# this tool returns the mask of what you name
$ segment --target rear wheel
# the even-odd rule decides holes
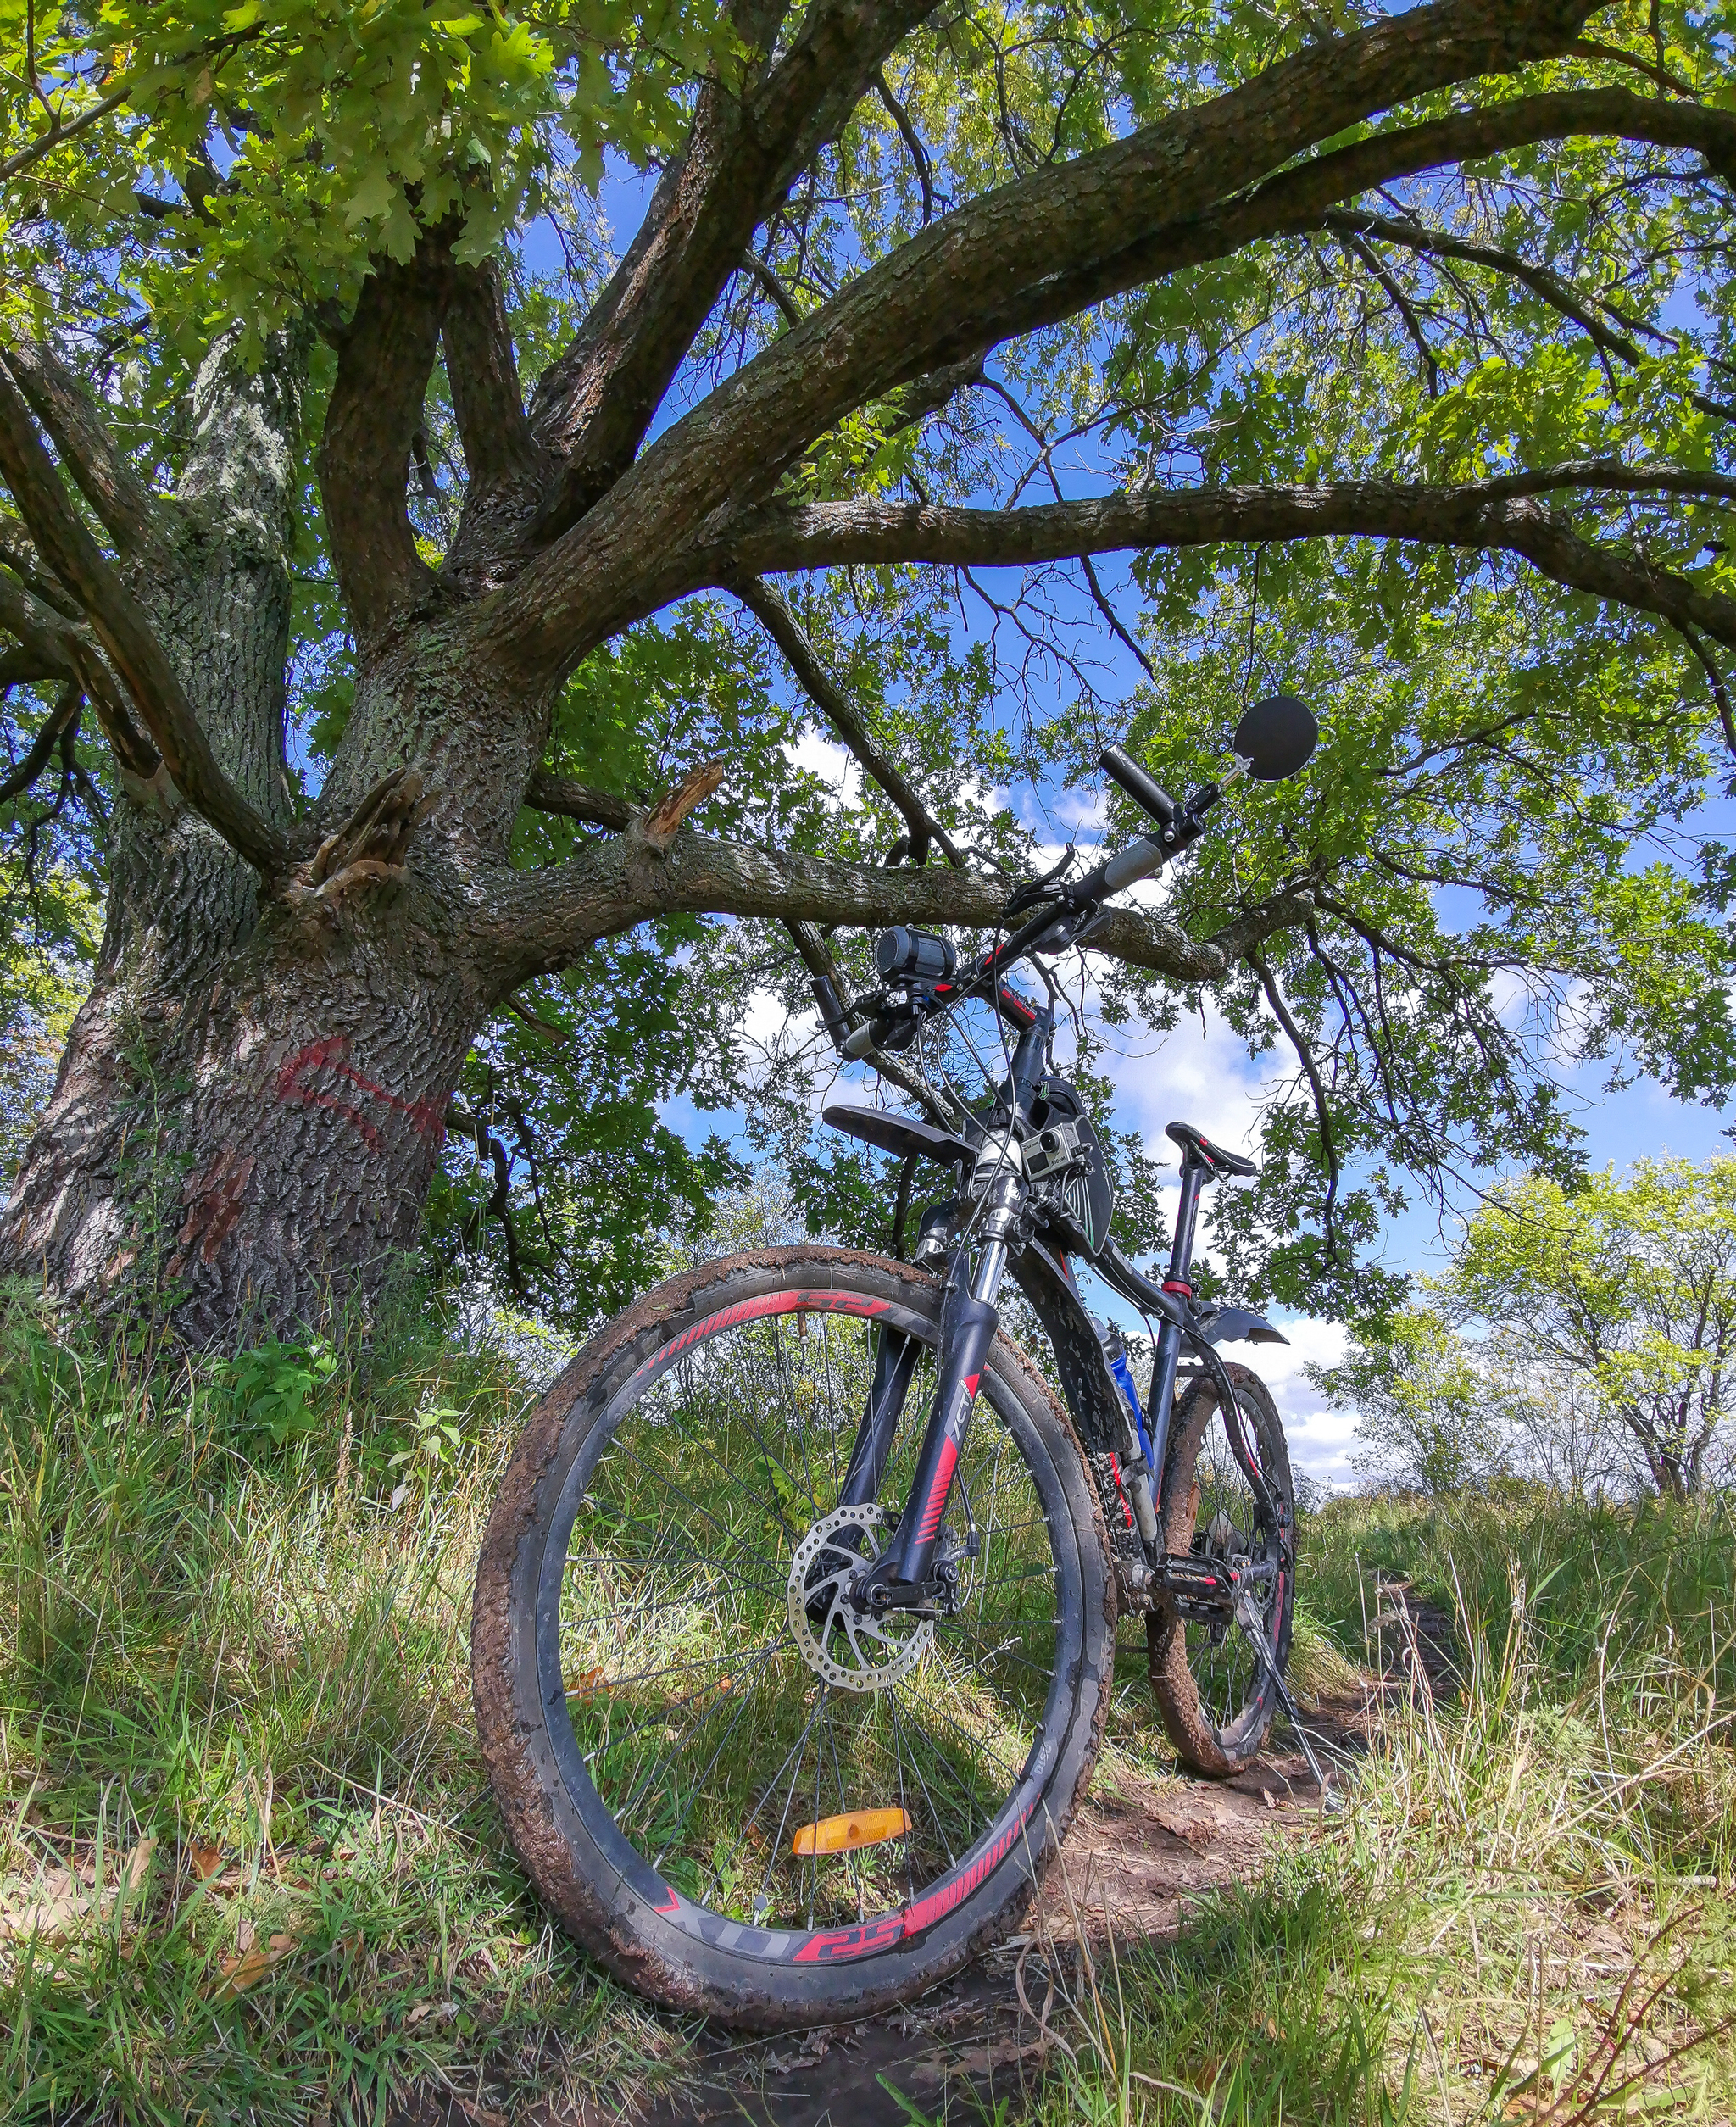
[[[1166,1551],[1204,1564],[1253,1567],[1259,1629],[1280,1673],[1288,1662],[1293,1621],[1294,1498],[1288,1453],[1277,1408],[1263,1381],[1243,1366],[1229,1364],[1243,1435],[1258,1462],[1277,1515],[1264,1511],[1226,1431],[1219,1391],[1209,1377],[1198,1379],[1177,1404],[1171,1425],[1161,1495],[1160,1531]],[[1272,1676],[1240,1623],[1227,1618],[1199,1622],[1166,1604],[1147,1615],[1148,1647],[1152,1687],[1167,1732],[1185,1763],[1196,1773],[1221,1779],[1235,1773],[1257,1757],[1277,1703]]]
[[[492,1780],[515,1844],[539,1892],[585,1946],[654,1999],[764,2029],[857,2016],[928,1987],[1015,1920],[1088,1779],[1103,1723],[1114,1607],[1100,1522],[1068,1424],[1028,1361],[999,1339],[984,1373],[941,1539],[957,1585],[932,1619],[897,1612],[871,1624],[848,1603],[849,1581],[891,1540],[932,1395],[942,1288],[910,1267],[839,1250],[802,1248],[721,1260],[658,1289],[587,1346],[531,1414],[489,1520],[478,1574],[472,1646],[477,1721]],[[915,1368],[877,1506],[840,1508],[838,1494],[882,1339],[913,1339]]]

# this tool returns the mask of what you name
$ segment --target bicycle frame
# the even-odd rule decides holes
[[[1230,1443],[1257,1494],[1270,1506],[1266,1484],[1235,1415],[1233,1392],[1213,1346],[1220,1337],[1278,1336],[1260,1317],[1240,1310],[1219,1310],[1206,1328],[1192,1321],[1194,1295],[1189,1278],[1200,1194],[1212,1171],[1205,1162],[1185,1154],[1168,1274],[1160,1285],[1145,1278],[1111,1243],[1094,1261],[1105,1282],[1160,1322],[1145,1444],[1065,1258],[1023,1228],[1029,1192],[1017,1146],[1031,1126],[1035,1093],[1046,1069],[1054,1011],[1019,1000],[1024,1021],[995,1125],[980,1148],[919,1122],[876,1111],[827,1111],[827,1119],[891,1149],[971,1167],[971,1211],[948,1258],[935,1393],[895,1541],[865,1579],[860,1595],[878,1608],[926,1607],[934,1597],[934,1567],[948,1500],[981,1379],[1000,1321],[997,1301],[1008,1272],[1031,1303],[1049,1338],[1076,1427],[1087,1451],[1113,1456],[1151,1567],[1155,1567],[1161,1478],[1183,1350],[1188,1346],[1218,1381]],[[913,1339],[882,1336],[871,1390],[846,1472],[839,1503],[865,1506],[876,1498],[919,1354]],[[999,993],[1002,1010],[1015,993]]]

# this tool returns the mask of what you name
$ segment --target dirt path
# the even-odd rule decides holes
[[[698,2127],[700,2122],[754,2122],[754,2127],[909,2127],[910,2115],[893,2090],[929,2117],[940,2117],[967,2085],[985,2099],[1018,2096],[1043,2046],[1035,2018],[1018,1998],[1021,1958],[1029,2010],[1041,2015],[1049,1957],[1056,1960],[1066,1980],[1080,1929],[1099,1945],[1111,1924],[1119,1940],[1159,1938],[1176,1931],[1187,1896],[1255,1871],[1274,1826],[1301,1827],[1320,1797],[1303,1757],[1280,1754],[1224,1785],[1125,1783],[1116,1796],[1093,1796],[1080,1812],[1063,1849],[1062,1867],[1027,1936],[991,1954],[953,1981],[894,2015],[801,2037],[744,2043],[720,2034],[715,2049],[685,2089],[640,2114],[644,2127]]]
[[[1270,1753],[1229,1783],[1099,1776],[1096,1790],[1077,1815],[1028,1933],[895,2014],[803,2035],[750,2041],[720,2030],[700,2039],[698,2063],[680,2089],[635,2112],[604,2091],[576,2108],[543,2102],[520,2118],[527,2127],[909,2127],[911,2105],[930,2119],[962,2113],[964,2099],[1019,2101],[1046,2049],[1040,2024],[1050,1970],[1068,1987],[1075,1984],[1081,1933],[1097,1952],[1111,1930],[1121,1945],[1163,1940],[1178,1930],[1188,1898],[1257,1871],[1274,1831],[1302,1838],[1320,1818],[1321,1793],[1288,1727],[1281,1721]],[[1420,1673],[1437,1692],[1450,1688],[1448,1621],[1396,1584],[1383,1590],[1378,1625],[1381,1671],[1355,1693],[1327,1701],[1309,1712],[1307,1728],[1320,1753],[1354,1778],[1354,1758],[1366,1746],[1372,1710],[1382,1695],[1409,1694]],[[442,2096],[399,2109],[391,2127],[464,2127],[504,2118]]]

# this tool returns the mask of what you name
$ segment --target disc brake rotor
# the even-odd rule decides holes
[[[838,1507],[813,1523],[795,1548],[787,1590],[789,1622],[805,1662],[826,1683],[859,1694],[882,1690],[903,1678],[920,1662],[932,1644],[933,1622],[897,1612],[879,1618],[856,1610],[848,1595],[851,1581],[878,1560],[894,1518],[878,1505]]]

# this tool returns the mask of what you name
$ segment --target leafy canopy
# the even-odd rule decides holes
[[[1562,1081],[1585,1061],[1718,1104],[1736,1083],[1728,852],[1706,825],[1736,747],[1717,646],[1480,545],[1345,538],[1267,546],[1240,541],[992,572],[887,565],[828,571],[786,587],[810,638],[875,735],[960,843],[1017,874],[1053,857],[1083,821],[1136,825],[1116,794],[1099,805],[1093,755],[1115,737],[1182,785],[1221,766],[1223,732],[1250,693],[1282,683],[1320,710],[1322,749],[1294,785],[1232,795],[1220,827],[1162,890],[1162,907],[1201,937],[1277,893],[1300,892],[1308,908],[1210,998],[1271,1072],[1260,1184],[1224,1201],[1217,1245],[1249,1294],[1378,1317],[1402,1295],[1372,1256],[1382,1220],[1416,1192],[1510,1167],[1572,1198],[1583,1156]],[[495,255],[526,384],[579,330],[637,211],[613,176],[667,165],[709,69],[729,77],[743,49],[712,5],[511,7],[448,0],[122,0],[55,9],[0,0],[0,297],[9,329],[51,333],[76,359],[155,483],[171,486],[186,443],[188,368],[216,334],[342,319],[367,272],[448,227],[459,260]],[[788,498],[919,497],[991,508],[1101,490],[1384,479],[1451,483],[1588,458],[1728,471],[1736,385],[1728,187],[1693,155],[1604,136],[1553,142],[1383,187],[1333,218],[1179,272],[998,349],[979,383],[932,410],[889,398],[854,410],[804,454]],[[523,1001],[554,1036],[505,1016],[476,1048],[461,1092],[509,1152],[509,1250],[487,1158],[450,1148],[436,1239],[487,1253],[575,1322],[640,1273],[636,1232],[699,1211],[734,1155],[695,1150],[661,1119],[674,1100],[746,1111],[750,1149],[778,1152],[825,1223],[879,1239],[887,1178],[812,1137],[812,1022],[762,1050],[749,1037],[771,1008],[806,1011],[806,972],[780,931],[691,921],[591,957]],[[673,414],[949,207],[1179,109],[1375,11],[1266,0],[1151,0],[1106,13],[1072,0],[933,14],[756,239],[760,267],[732,280],[670,388]],[[711,595],[640,624],[587,659],[559,704],[548,762],[611,791],[648,795],[707,758],[730,764],[707,827],[782,847],[877,862],[904,824],[876,787],[818,775],[804,743],[829,730],[732,602]],[[1610,8],[1594,25],[1603,51],[1530,69],[1527,92],[1610,84],[1728,105],[1731,25],[1722,5]],[[308,800],[342,736],[355,674],[310,464],[303,487],[290,704],[292,766]],[[1582,491],[1552,506],[1560,526],[1717,594],[1736,591],[1726,500]],[[448,378],[435,365],[410,500],[425,557],[437,565],[454,536],[466,481]],[[1128,1024],[1174,1027],[1205,994],[1102,965],[1080,987],[1088,1072]],[[101,822],[74,805],[36,829],[47,859],[101,871]],[[28,686],[5,696],[8,744],[20,757],[53,704]],[[527,811],[518,860],[558,860],[573,830]],[[317,437],[331,364],[319,352],[305,409]],[[1407,124],[1463,108],[1469,92],[1420,99]],[[865,946],[841,933],[833,949],[865,989]]]

